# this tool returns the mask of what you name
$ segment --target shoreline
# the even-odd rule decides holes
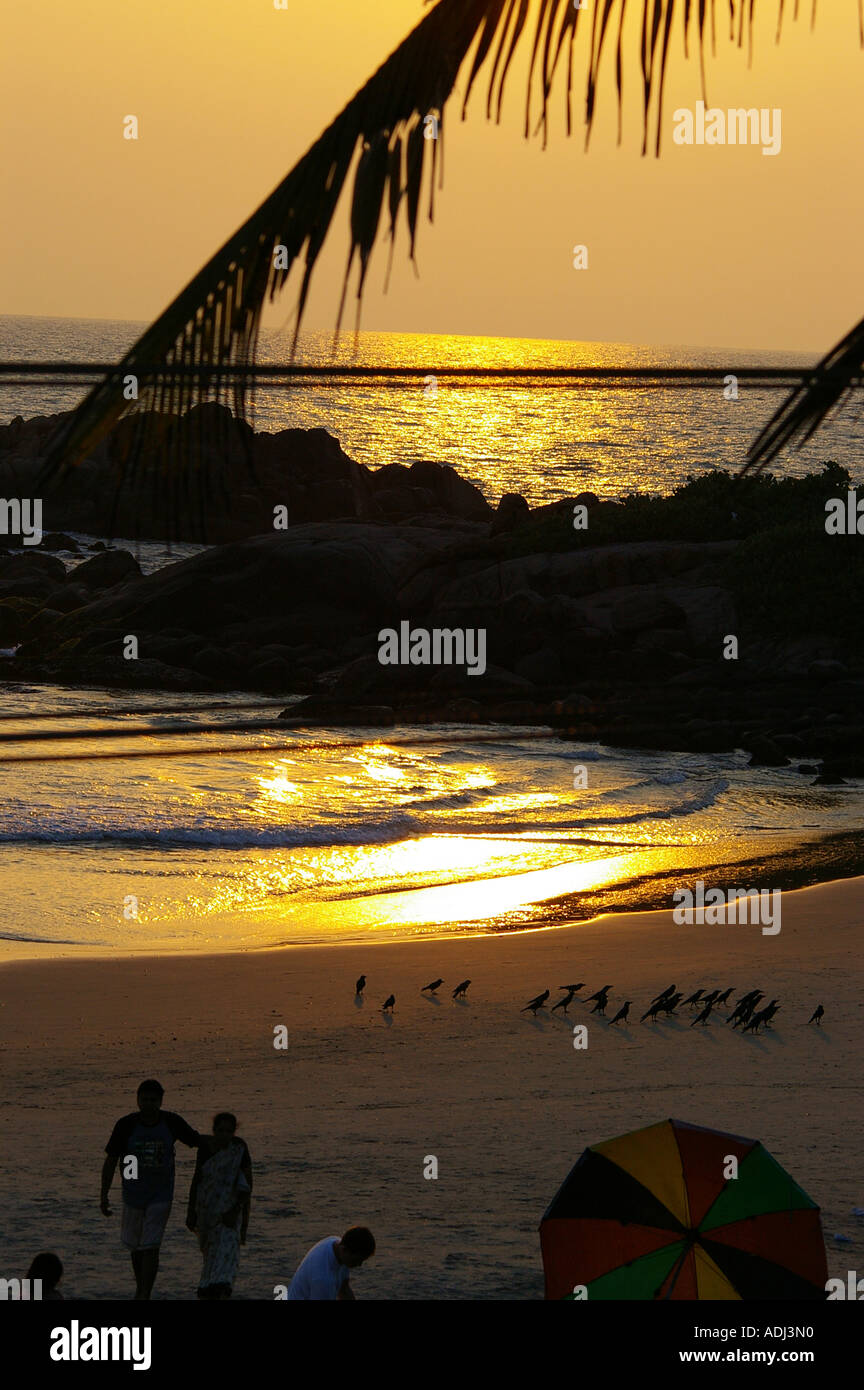
[[[362,941],[343,941],[298,942],[275,946],[245,947],[230,951],[199,951],[118,952],[112,955],[83,955],[72,957],[47,957],[43,959],[0,959],[0,976],[5,968],[22,966],[49,967],[77,964],[97,967],[143,961],[152,962],[224,963],[241,959],[255,961],[269,955],[279,959],[290,953],[337,951],[361,953],[369,949],[395,950],[404,946],[425,946],[431,949],[453,943],[520,941],[533,936],[551,937],[572,945],[571,934],[597,928],[604,924],[627,927],[635,917],[672,919],[669,905],[658,908],[622,909],[618,911],[605,911],[588,918],[555,924],[529,926],[509,932],[454,933],[443,936],[421,934],[395,939],[372,938]],[[783,890],[784,897],[817,891],[849,888],[864,895],[864,873],[848,877],[805,885],[799,888]],[[753,931],[753,925],[730,924]],[[680,926],[679,931],[693,930],[693,926]]]
[[[395,934],[383,937],[359,924],[360,935],[352,935],[343,940],[329,938],[238,945],[218,950],[188,946],[170,948],[160,941],[138,949],[126,945],[98,948],[88,943],[0,938],[0,968],[15,964],[73,960],[94,962],[122,960],[237,958],[302,949],[337,948],[365,949],[373,945],[397,946],[417,942],[512,938],[539,932],[559,932],[637,913],[644,914],[670,912],[673,891],[701,879],[722,890],[771,886],[784,894],[864,880],[864,851],[858,831],[836,832],[757,855],[750,853],[738,858],[710,858],[703,853],[689,865],[684,862],[689,846],[681,846],[682,864],[637,875],[630,880],[526,904],[524,909],[543,919],[514,926],[512,912],[473,926],[467,917],[459,929],[439,932],[420,926],[393,929]],[[370,901],[421,894],[448,893],[452,885],[369,894]],[[476,882],[511,883],[526,875],[512,874]],[[350,919],[351,902],[337,904],[343,916]],[[641,852],[638,844],[622,851],[621,858]]]
[[[671,910],[667,904],[659,907],[631,907],[602,911],[588,917],[563,922],[521,927],[510,931],[454,932],[443,935],[420,933],[398,938],[369,938],[365,940],[298,942],[252,947],[246,946],[224,951],[182,949],[145,951],[116,950],[110,954],[94,954],[91,947],[82,945],[74,955],[0,957],[0,979],[5,970],[16,967],[35,967],[74,964],[97,966],[138,962],[208,962],[221,963],[243,959],[258,960],[269,955],[280,958],[290,952],[346,951],[361,952],[371,949],[393,949],[411,946],[443,946],[450,942],[511,941],[536,936],[568,937],[572,933],[632,918],[671,918]],[[781,890],[784,896],[817,890],[850,887],[864,894],[864,872]]]

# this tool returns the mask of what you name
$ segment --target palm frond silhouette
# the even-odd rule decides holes
[[[852,382],[864,372],[864,319],[817,364],[806,381],[796,387],[771,418],[750,446],[742,473],[759,472],[786,447],[797,440],[799,446],[808,440],[819,428],[850,396]]]
[[[574,0],[439,0],[267,198],[215,254],[133,346],[115,371],[91,391],[52,442],[42,477],[49,482],[79,463],[123,416],[145,412],[151,431],[160,417],[177,417],[207,399],[230,405],[241,420],[246,418],[248,385],[230,369],[253,366],[263,309],[282,289],[295,265],[302,266],[292,351],[293,357],[315,267],[356,158],[350,208],[350,249],[343,287],[341,314],[354,260],[358,260],[357,311],[384,215],[394,242],[403,204],[410,257],[414,259],[423,190],[428,189],[428,216],[433,217],[435,188],[442,172],[444,115],[461,71],[467,69],[462,119],[480,72],[488,73],[486,116],[500,120],[504,92],[518,46],[532,35],[525,109],[525,136],[540,130],[547,137],[549,100],[554,83],[564,81],[567,133],[572,131],[573,61],[576,42],[587,44],[587,75],[584,95],[586,139],[595,121],[601,58],[614,47],[620,142],[625,0],[595,0],[585,9]],[[757,0],[643,0],[639,34],[643,117],[643,150],[660,151],[665,77],[675,21],[680,20],[686,54],[698,53],[703,79],[705,46],[720,34],[738,46],[750,39]],[[748,466],[759,469],[795,436],[815,429],[860,369],[864,344],[862,324],[814,372],[812,385],[794,394],[752,447]],[[126,455],[117,452],[118,487],[132,480],[140,454],[141,432],[132,430]],[[126,399],[125,378],[143,377],[137,399]],[[437,120],[437,139],[426,139],[428,115]],[[173,460],[172,472],[190,468],[188,457]],[[786,0],[778,0],[778,39]]]

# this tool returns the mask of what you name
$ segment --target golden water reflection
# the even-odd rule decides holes
[[[235,882],[229,901],[212,900],[205,908],[209,931],[220,934],[219,916],[225,913],[225,926],[235,938],[240,925],[245,946],[271,945],[280,940],[337,941],[361,935],[409,936],[431,928],[436,932],[465,930],[506,929],[508,925],[542,926],[551,900],[565,899],[671,867],[680,861],[680,848],[642,849],[592,858],[573,858],[573,846],[567,847],[567,860],[542,867],[530,867],[538,850],[561,857],[564,846],[537,846],[526,842],[506,845],[498,840],[437,836],[351,852],[351,875],[322,888],[322,878],[330,878],[332,849],[328,850],[326,873],[309,863],[307,886],[284,897],[275,888],[281,869],[266,856],[244,882],[246,901]],[[381,892],[382,872],[397,882],[432,872],[458,873],[466,868],[474,870],[470,881],[448,882],[425,887],[397,887]],[[262,891],[269,882],[270,890],[264,898]]]

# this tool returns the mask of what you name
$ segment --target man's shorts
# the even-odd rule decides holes
[[[121,1240],[128,1250],[159,1249],[172,1206],[171,1200],[164,1202],[152,1202],[145,1208],[135,1208],[123,1202],[121,1225]]]

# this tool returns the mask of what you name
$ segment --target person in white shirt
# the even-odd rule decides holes
[[[328,1237],[320,1241],[310,1249],[295,1272],[287,1294],[287,1300],[353,1300],[355,1296],[350,1284],[350,1271],[360,1266],[375,1253],[375,1239],[366,1227],[352,1227],[341,1237]]]

